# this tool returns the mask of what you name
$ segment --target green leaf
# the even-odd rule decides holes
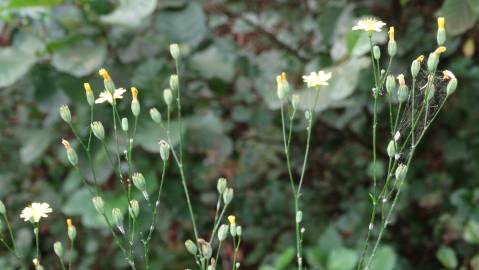
[[[458,261],[455,253],[454,250],[449,247],[445,246],[442,246],[436,253],[436,258],[440,261],[443,266],[449,269],[454,269],[458,266]]]
[[[395,252],[391,247],[387,246],[383,246],[383,247],[378,248],[374,260],[371,264],[370,270],[392,270],[396,264],[397,256]]]
[[[446,23],[446,29],[448,34],[454,35],[458,35],[463,33],[474,26],[477,18],[477,13],[475,13],[470,1],[468,0],[459,1],[455,0],[445,0],[439,12],[441,14],[445,17]]]
[[[147,151],[155,153],[159,153],[159,149],[158,142],[161,139],[167,140],[166,136],[166,132],[157,124],[150,119],[144,121],[140,121],[137,132],[135,142],[137,142],[141,147]],[[179,140],[179,125],[177,121],[170,121],[171,139],[171,144],[176,145]],[[182,126],[182,134],[185,130],[185,123]],[[163,123],[166,125],[166,122]]]
[[[234,64],[234,59],[230,56],[234,54],[223,53],[215,46],[210,46],[209,48],[199,53],[197,53],[191,58],[192,66],[195,69],[203,76],[207,78],[218,78],[224,81],[228,81],[232,80],[235,71]]]
[[[48,6],[55,5],[59,4],[63,2],[63,0],[11,0],[8,4],[8,8],[20,8],[29,7]]]
[[[349,270],[353,269],[357,261],[358,257],[358,256],[355,251],[348,249],[344,248],[340,248],[338,249],[334,249],[330,254],[328,260],[328,270]]]
[[[463,237],[466,242],[473,244],[479,244],[479,223],[472,219],[465,225],[465,226],[463,234]]]
[[[78,41],[73,44],[64,47],[56,51],[53,55],[52,60],[52,64],[57,70],[65,72],[75,76],[80,77],[88,75],[100,68],[105,58],[107,50],[106,49],[106,42],[103,41],[95,42],[86,39]]]
[[[28,72],[31,66],[35,63],[36,59],[33,55],[26,53],[22,52],[15,48],[6,48],[4,49],[0,49],[0,87],[5,87],[9,86],[17,81],[21,77]]]
[[[117,8],[110,14],[101,16],[100,20],[105,23],[110,24],[126,26],[136,26],[140,24],[142,20],[152,14],[155,9],[157,4],[157,0],[122,0]]]
[[[23,163],[28,164],[32,163],[34,161],[39,159],[48,147],[53,137],[51,130],[45,129],[33,130],[29,135],[29,138],[20,150],[20,156]]]
[[[286,268],[291,262],[295,256],[295,249],[291,247],[290,247],[284,251],[280,254],[276,260],[274,269],[277,270],[281,270]]]

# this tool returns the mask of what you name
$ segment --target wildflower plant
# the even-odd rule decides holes
[[[408,86],[405,74],[394,75],[390,74],[390,68],[397,51],[394,26],[389,28],[389,40],[387,46],[387,52],[389,59],[385,69],[381,68],[381,49],[371,41],[374,32],[380,32],[385,24],[373,18],[364,19],[359,21],[353,30],[362,30],[368,33],[373,74],[374,85],[372,89],[373,105],[372,140],[372,189],[369,194],[371,201],[372,208],[366,237],[357,269],[368,269],[374,259],[378,247],[394,212],[399,197],[407,178],[408,172],[417,149],[427,131],[443,107],[449,97],[457,88],[457,79],[451,71],[445,70],[438,73],[438,67],[441,55],[447,50],[444,46],[446,36],[443,17],[438,19],[437,43],[439,48],[429,54],[426,62],[424,56],[419,56],[411,63],[410,78],[412,86]],[[384,102],[388,109],[389,119],[389,138],[386,146],[388,158],[387,173],[383,182],[377,180],[377,150],[378,110],[380,102]],[[374,231],[375,226],[379,228],[378,232]]]

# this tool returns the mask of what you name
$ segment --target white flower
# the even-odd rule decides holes
[[[374,18],[365,18],[360,20],[359,20],[356,25],[352,27],[352,30],[363,30],[367,32],[373,32],[371,31],[381,32],[383,26],[387,25],[383,22]]]
[[[99,98],[95,100],[95,102],[96,104],[103,103],[106,101],[110,103],[111,105],[113,102],[113,98],[116,99],[121,99],[124,97],[121,95],[127,91],[123,88],[120,88],[115,90],[113,95],[108,91],[106,90],[101,93],[100,94]]]
[[[47,214],[52,212],[52,208],[51,210],[49,203],[38,203],[34,202],[29,206],[23,209],[22,213],[20,214],[20,218],[24,218],[25,222],[29,221],[33,223],[38,223],[41,218],[45,218],[48,216]]]
[[[327,73],[323,71],[320,71],[316,72],[312,72],[308,75],[304,75],[302,76],[303,80],[307,85],[307,87],[311,88],[312,87],[318,87],[322,85],[328,85],[328,81],[331,77],[331,72]]]

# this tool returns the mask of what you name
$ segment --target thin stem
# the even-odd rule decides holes
[[[5,215],[7,214],[3,214],[3,217],[7,226],[7,231],[8,229],[9,234],[12,244],[13,249],[15,252],[16,254],[17,249],[16,247],[16,243],[13,235],[13,231],[11,227],[10,223],[7,216]]]
[[[226,204],[225,204],[222,209],[221,213],[218,218],[217,222],[215,223],[212,231],[210,240],[210,244],[214,243],[214,237],[219,227],[219,225],[226,211],[228,205]]]
[[[66,270],[63,258],[59,256],[58,258],[59,258],[60,263],[62,270]]]
[[[178,87],[177,92],[178,90],[177,97],[177,101],[178,111],[177,109],[178,117],[178,123],[180,132],[179,137],[179,158],[181,165],[183,162],[183,147],[182,136],[181,129],[182,131],[181,104],[181,82],[178,80]],[[179,79],[180,75],[180,66],[179,68],[180,63],[178,58],[176,58],[175,61],[176,75],[177,73],[178,78]]]
[[[238,237],[238,242],[236,245],[235,237],[233,237],[234,247],[233,264],[232,270],[233,268],[233,270],[237,270],[236,264],[237,256],[237,255],[241,241],[241,237]]]
[[[72,265],[73,255],[72,257],[74,246],[74,239],[70,240],[70,256],[68,266],[68,270],[71,270],[72,269]]]
[[[36,257],[39,261],[40,257],[39,244],[39,223],[37,222],[35,223],[34,224],[34,232],[35,236],[36,250]]]

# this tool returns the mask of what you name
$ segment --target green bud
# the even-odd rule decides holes
[[[212,248],[210,244],[210,243],[207,242],[203,240],[203,241],[200,242],[201,254],[202,252],[203,257],[207,259],[208,261],[212,256]]]
[[[72,241],[76,238],[77,234],[77,231],[75,226],[70,226],[72,227],[69,227],[67,231],[69,239]]]
[[[437,54],[433,52],[434,53],[430,53],[428,58],[427,63],[428,71],[430,72],[434,72],[437,68],[439,60],[439,58]]]
[[[91,106],[93,106],[95,100],[93,92],[89,83],[84,83],[84,87],[87,100],[88,104]]]
[[[6,213],[6,208],[3,202],[0,200],[0,213],[1,215],[5,215]]]
[[[236,230],[236,234],[239,236],[243,235],[242,234],[242,227],[241,226],[237,226]]]
[[[150,199],[146,190],[146,181],[144,177],[141,173],[137,172],[133,174],[132,178],[134,186],[140,191],[141,191],[146,200]]]
[[[171,44],[169,48],[170,49],[170,53],[173,59],[178,60],[180,56],[180,49],[178,44],[174,43],[175,44]]]
[[[165,89],[163,93],[163,96],[165,104],[169,106],[172,104],[173,99],[173,95],[171,89]]]
[[[131,200],[129,206],[129,213],[132,218],[135,219],[138,217],[140,210],[139,204],[137,200]]]
[[[217,189],[219,194],[223,194],[223,193],[227,187],[227,179],[222,177],[218,179],[217,185]]]
[[[401,104],[402,103],[407,100],[409,94],[409,90],[407,86],[408,85],[400,85],[398,91],[398,100]]]
[[[441,46],[445,43],[446,39],[446,33],[445,29],[438,29],[437,34],[437,43],[440,47]]]
[[[97,196],[92,198],[92,201],[95,208],[100,214],[104,214],[105,212],[104,208],[104,204],[103,199],[99,196]]]
[[[112,220],[114,225],[119,229],[122,234],[125,234],[125,231],[123,227],[123,214],[122,214],[120,209],[118,208],[113,208],[112,211]]]
[[[69,124],[70,122],[71,124],[71,113],[69,107],[66,105],[62,105],[59,110],[60,115],[63,120],[64,121]]]
[[[396,55],[397,51],[397,43],[394,41],[389,41],[388,44],[388,52],[389,56],[393,57],[394,56]]]
[[[226,205],[230,203],[232,201],[234,194],[234,192],[232,188],[226,188],[223,194],[223,200]]]
[[[218,230],[218,238],[220,242],[225,240],[228,234],[228,230],[229,226],[225,224],[224,224],[220,226]]]
[[[446,91],[448,96],[449,95],[450,95],[455,92],[456,89],[458,84],[458,81],[456,77],[452,77],[454,78],[451,78],[447,85]]]
[[[156,123],[158,123],[158,124],[162,122],[162,119],[161,114],[157,109],[153,107],[149,111],[151,119]]]
[[[106,90],[113,94],[116,89],[114,82],[110,79],[106,80],[104,80],[104,85]]]
[[[295,108],[295,111],[298,107],[300,100],[300,98],[298,94],[293,94],[291,100],[291,104],[294,110]]]
[[[91,123],[91,128],[93,132],[93,133],[97,139],[102,140],[100,141],[104,140],[105,132],[104,128],[101,122],[97,121],[95,121]]]
[[[237,228],[236,224],[230,224],[230,233],[232,237],[235,237],[237,234],[236,228]]]
[[[138,100],[133,100],[131,103],[131,109],[132,113],[136,118],[140,113],[140,104]]]
[[[381,56],[380,48],[376,45],[373,48],[373,55],[376,60],[379,60]]]
[[[417,59],[413,61],[411,65],[411,73],[413,78],[415,78],[418,74],[420,70],[421,65],[419,61]]]
[[[169,145],[166,141],[162,140],[161,139],[159,143],[160,147],[160,156],[163,161],[167,161],[169,158],[170,151],[170,147]]]
[[[198,250],[196,245],[192,240],[188,240],[185,242],[185,246],[188,252],[193,255],[196,255]]]
[[[171,91],[178,91],[179,87],[179,80],[178,75],[174,74],[170,76],[169,84],[171,89],[173,90]]]
[[[386,81],[386,90],[388,94],[393,94],[396,88],[396,80],[394,76],[392,75],[388,75]]]
[[[55,242],[53,246],[55,254],[60,258],[64,257],[63,256],[63,247],[61,243],[62,242],[56,241],[58,242]]]
[[[396,180],[400,180],[400,181],[404,180],[405,177],[407,173],[407,166],[403,164],[399,164],[396,169],[395,174]]]
[[[124,117],[125,118],[122,118],[121,122],[122,130],[126,132],[126,130],[127,132],[129,127],[128,123],[128,119]]]
[[[303,212],[301,211],[297,211],[296,214],[296,223],[301,223],[302,219],[303,219]]]
[[[390,158],[394,157],[396,153],[396,142],[395,144],[394,140],[391,140],[388,144],[387,149],[387,153]]]
[[[78,157],[75,150],[73,149],[68,141],[63,139],[62,142],[66,150],[67,156],[68,159],[70,163],[74,166],[76,166],[78,163]]]

